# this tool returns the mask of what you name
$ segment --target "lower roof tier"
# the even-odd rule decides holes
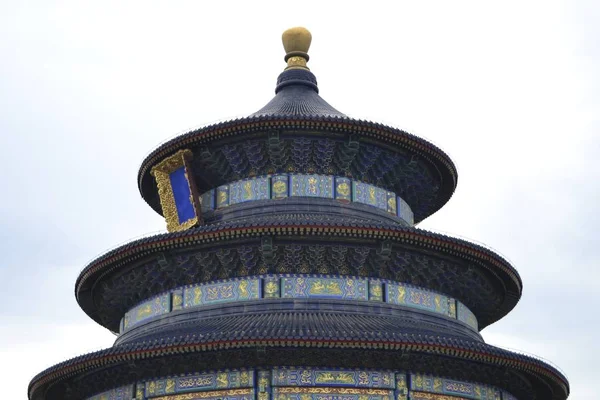
[[[367,277],[377,279],[386,279],[431,290],[456,299],[473,312],[481,329],[503,317],[517,304],[522,288],[520,276],[506,260],[489,250],[465,241],[393,223],[366,224],[362,221],[338,216],[321,216],[279,213],[274,215],[245,220],[239,219],[211,224],[181,232],[158,235],[138,240],[117,248],[92,262],[83,270],[76,282],[76,297],[83,310],[96,321],[114,332],[118,332],[120,320],[126,312],[147,299],[182,286],[238,277],[274,274],[318,274]]]
[[[339,325],[336,318],[321,318],[319,322],[328,334],[317,333],[302,327],[315,323],[311,318],[319,318],[317,314],[305,313],[294,318],[285,312],[278,315],[287,320],[278,322],[295,327],[295,331],[280,330],[275,317],[270,329],[254,330],[252,318],[246,318],[245,324],[215,329],[208,325],[196,332],[185,332],[164,338],[131,342],[75,358],[52,367],[34,377],[29,387],[30,400],[81,399],[117,387],[155,379],[165,376],[175,376],[202,371],[245,368],[308,367],[400,371],[444,377],[458,381],[476,382],[504,389],[519,399],[536,400],[565,400],[570,392],[567,378],[553,367],[538,359],[511,352],[476,341],[433,335],[406,333],[379,334],[380,326],[369,326],[368,320],[355,321],[351,332]]]

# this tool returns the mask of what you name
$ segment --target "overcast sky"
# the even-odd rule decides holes
[[[2,398],[26,399],[27,383],[36,373],[68,358],[112,345],[114,336],[91,320],[78,308],[73,294],[76,275],[92,258],[125,241],[166,228],[164,221],[145,204],[137,191],[136,176],[141,160],[162,141],[199,126],[252,113],[268,102],[273,95],[277,76],[285,66],[280,36],[286,28],[303,25],[313,32],[309,66],[317,76],[321,95],[334,107],[350,116],[386,123],[429,139],[448,153],[457,165],[460,181],[455,195],[443,209],[419,225],[423,228],[441,231],[487,244],[512,261],[525,281],[521,303],[505,318],[482,332],[488,343],[533,353],[557,364],[570,378],[572,399],[597,399],[599,285],[600,273],[597,266],[600,178],[600,4],[597,0],[583,1],[486,1],[355,2],[312,1],[176,2],[66,2],[1,0],[0,5],[0,159],[2,163],[0,206],[0,279],[3,297],[0,307],[0,379],[4,384]]]

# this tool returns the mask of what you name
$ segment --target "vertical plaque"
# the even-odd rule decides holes
[[[191,151],[186,149],[179,151],[173,155],[165,159],[151,169],[151,173],[154,177],[156,181],[163,214],[167,223],[167,230],[170,232],[185,230],[202,223],[202,218],[200,212],[200,206],[194,181],[190,172],[189,161],[192,155]]]

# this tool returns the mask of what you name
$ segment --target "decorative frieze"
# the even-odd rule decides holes
[[[196,285],[184,288],[183,293],[183,308],[214,304],[219,303],[259,299],[261,295],[261,280],[257,278],[255,279],[245,279],[222,282],[217,283]]]
[[[415,400],[517,400],[515,397],[494,387],[477,383],[460,381],[428,375],[391,371],[356,370],[301,367],[276,367],[269,370],[228,370],[167,377],[139,382],[135,385],[122,386],[93,396],[85,400],[161,400],[205,399],[210,400],[224,399],[237,400]]]
[[[282,278],[282,297],[287,298],[329,298],[340,299],[367,300],[367,290],[368,281],[350,278],[300,277],[286,277]]]
[[[468,324],[473,330],[477,330],[477,321],[475,316],[466,306],[455,299],[436,292],[406,284],[378,279],[324,275],[265,275],[186,286],[152,298],[140,304],[127,312],[121,322],[121,333],[126,331],[150,319],[175,311],[221,303],[238,302],[271,298],[326,299],[381,302],[394,304],[439,314],[452,319],[458,319]]]
[[[274,368],[272,378],[272,386],[314,386],[355,387],[378,388],[384,388],[391,389],[395,388],[395,378],[393,372],[364,371],[352,370],[330,370],[307,368]]]
[[[401,218],[412,226],[414,222],[413,212],[408,204],[394,193],[381,188],[345,177],[336,177],[327,175],[287,174],[278,174],[247,179],[220,186],[205,193],[200,196],[200,203],[204,213],[243,202],[273,199],[281,199],[289,197],[311,197],[335,199],[343,203],[356,202],[372,206],[385,211]]]
[[[500,400],[500,392],[496,389],[490,386],[474,383],[464,382],[426,375],[416,374],[410,374],[410,389],[415,391],[442,394],[445,395],[458,396],[466,399],[487,400]]]

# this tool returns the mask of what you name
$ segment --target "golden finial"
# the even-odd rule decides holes
[[[284,48],[286,52],[285,60],[287,63],[286,69],[304,69],[309,70],[306,64],[309,59],[308,52],[311,43],[312,37],[311,33],[304,27],[296,27],[286,30],[282,35],[282,40]]]

